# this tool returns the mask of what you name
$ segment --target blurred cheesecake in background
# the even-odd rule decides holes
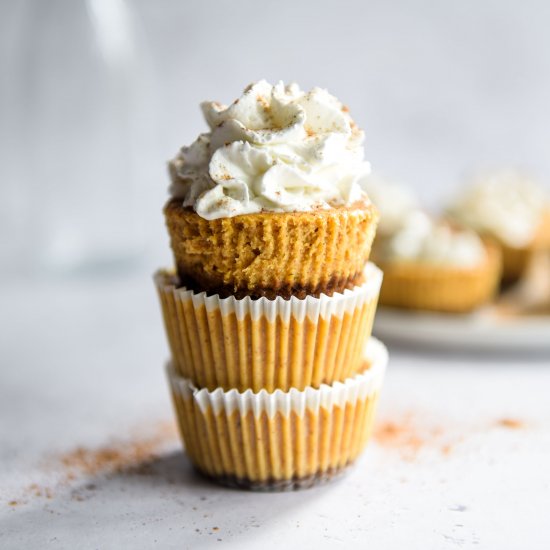
[[[419,208],[417,200],[408,188],[373,177],[364,180],[363,187],[378,208],[380,214],[379,231],[373,247],[373,258],[384,271],[384,281],[380,296],[381,305],[412,309],[451,312],[468,312],[490,302],[497,291],[501,269],[501,257],[499,248],[488,240],[483,239],[470,229],[461,228],[446,221],[433,219]]]
[[[481,235],[493,239],[501,249],[503,260],[503,270],[502,277],[504,283],[512,283],[521,278],[535,254],[542,250],[550,251],[550,196],[547,191],[531,178],[519,172],[502,170],[498,172],[479,174],[470,182],[447,209],[447,213],[450,219],[477,232]]]

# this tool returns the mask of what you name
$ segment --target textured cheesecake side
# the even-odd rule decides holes
[[[369,256],[378,221],[378,213],[372,203],[360,202],[350,206],[304,212],[279,213],[268,212],[211,220],[204,219],[188,208],[182,207],[180,201],[172,200],[166,206],[164,212],[179,275],[188,287],[222,295],[251,296],[272,298],[278,295],[286,297],[338,293],[357,283]]]

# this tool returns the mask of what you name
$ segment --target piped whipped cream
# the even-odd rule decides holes
[[[409,214],[413,211],[419,208],[417,199],[411,190],[406,186],[386,180],[376,174],[371,174],[364,178],[360,182],[362,187],[378,210],[380,215],[378,230],[378,235],[392,235],[402,228]]]
[[[368,198],[359,182],[370,173],[370,164],[364,160],[363,133],[352,120],[346,107],[324,89],[316,88],[304,93],[296,84],[285,85],[281,82],[274,86],[263,80],[246,87],[242,96],[228,107],[216,102],[206,102],[200,105],[211,132],[202,134],[188,147],[183,147],[170,164],[172,183],[170,190],[171,196],[182,200],[184,206],[191,206],[201,216],[209,220],[264,211],[282,212],[302,211],[348,205]]]
[[[448,266],[463,268],[473,268],[483,262],[486,258],[486,251],[482,241],[476,233],[470,230],[456,229],[451,227],[446,223],[434,221],[430,217],[420,210],[413,210],[404,218],[402,226],[392,235],[382,239],[378,244],[379,257],[387,261],[406,261],[426,263],[431,265]]]
[[[530,244],[534,238],[541,222],[544,211],[550,207],[550,200],[547,193],[535,182],[524,175],[513,171],[501,171],[488,174],[479,174],[462,193],[448,210],[449,215],[458,222],[479,232],[491,235],[508,245],[512,247],[523,247]]]

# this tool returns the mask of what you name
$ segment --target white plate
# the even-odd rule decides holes
[[[434,348],[446,348],[503,352],[510,351],[533,352],[550,352],[550,315],[510,317],[497,316],[495,308],[488,308],[475,313],[462,315],[411,311],[380,307],[375,318],[374,334],[379,338],[391,342],[413,344]]]

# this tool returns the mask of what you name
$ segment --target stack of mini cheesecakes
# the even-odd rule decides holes
[[[300,91],[296,86],[272,86],[263,81],[247,88],[242,97],[229,107],[214,103],[202,106],[212,132],[203,135],[190,147],[185,147],[171,164],[172,196],[164,210],[176,267],[174,271],[160,270],[155,276],[171,354],[168,373],[177,418],[188,456],[199,471],[223,483],[258,490],[303,488],[336,475],[357,458],[367,442],[387,361],[386,347],[370,336],[383,273],[368,260],[379,213],[359,187],[359,178],[368,167],[362,159],[362,136],[344,107],[324,90]]]

